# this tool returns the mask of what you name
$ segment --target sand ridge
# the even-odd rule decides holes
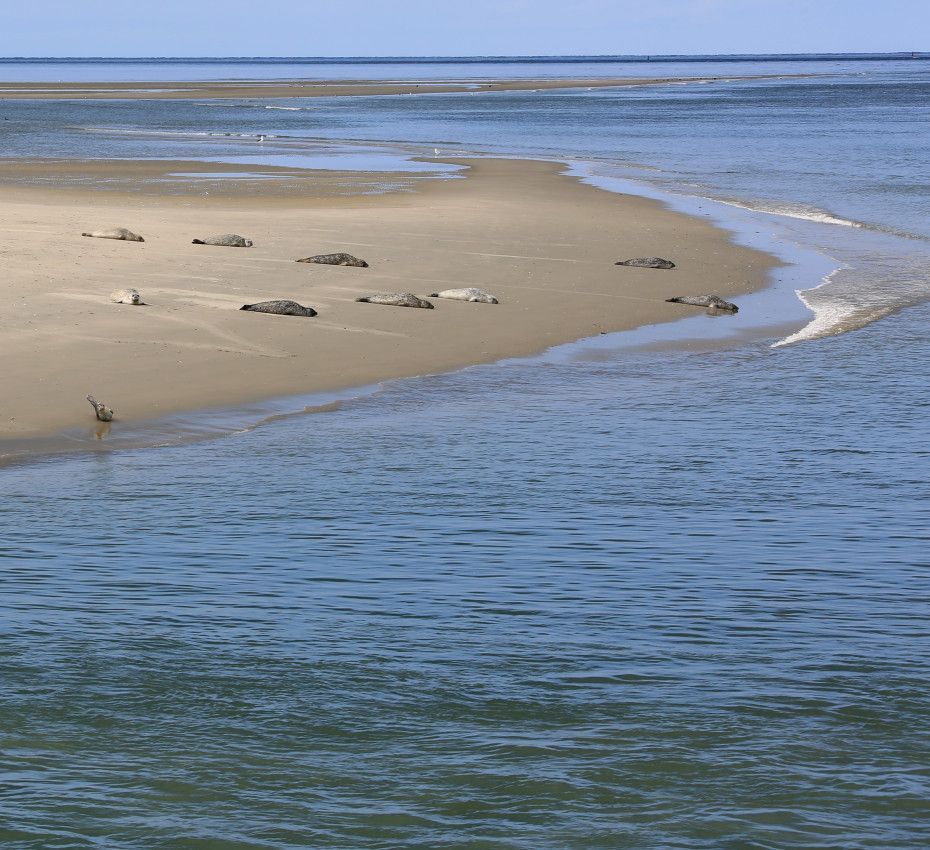
[[[783,75],[759,75],[696,77],[521,79],[465,79],[461,80],[397,82],[369,80],[324,81],[320,80],[117,82],[0,82],[0,100],[20,99],[43,100],[84,99],[104,100],[123,99],[239,99],[414,95],[445,93],[472,94],[505,91],[532,91],[564,89],[624,87],[743,80],[778,79],[813,76],[809,74],[787,74]]]

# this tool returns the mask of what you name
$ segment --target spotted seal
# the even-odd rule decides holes
[[[430,297],[479,303],[498,304],[498,299],[485,291],[474,287],[461,288],[444,290],[437,293],[432,293]]]
[[[253,241],[235,234],[221,234],[223,235],[212,236],[203,240],[197,239],[192,240],[191,244],[230,247],[253,247]]]
[[[643,258],[635,258],[622,261],[617,261],[615,265],[634,267],[639,268],[662,269],[672,269],[676,267],[674,262],[669,260],[657,257],[645,257]]]
[[[711,294],[712,295],[686,296],[675,297],[666,299],[667,302],[684,304],[694,306],[705,307],[713,311],[717,310],[734,313],[738,312],[738,306],[719,297],[719,296]]]
[[[123,227],[115,227],[117,228],[101,229],[88,232],[81,232],[83,237],[101,238],[135,242],[145,242],[143,237]]]
[[[110,295],[110,300],[115,303],[143,306],[146,304],[141,299],[140,293],[135,288],[129,288],[114,291]]]
[[[316,310],[310,307],[305,307],[292,300],[281,299],[243,305],[239,310],[272,314],[292,316],[312,317],[318,315]]]
[[[434,305],[428,301],[408,292],[401,293],[383,293],[365,297],[355,298],[356,302],[415,308],[433,309]]]
[[[299,263],[309,263],[367,268],[370,265],[365,261],[347,253],[332,253],[312,256],[296,260]]]
[[[112,421],[115,412],[109,407],[104,404],[99,402],[91,395],[87,395],[86,398],[89,403],[94,407],[96,417],[99,421],[106,422]]]

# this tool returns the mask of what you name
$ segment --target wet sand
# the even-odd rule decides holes
[[[470,80],[403,82],[360,80],[332,81],[308,80],[143,82],[0,82],[0,99],[26,99],[49,100],[76,99],[197,99],[326,97],[484,92],[644,86],[677,83],[697,83],[724,80],[746,80],[811,76],[810,75],[758,75],[727,77],[585,78],[576,79]]]
[[[536,353],[560,342],[682,317],[689,309],[663,301],[673,295],[715,292],[726,298],[763,287],[774,257],[732,243],[728,234],[708,222],[673,212],[652,200],[602,191],[560,173],[563,167],[546,161],[469,160],[465,179],[416,181],[414,191],[338,196],[309,178],[300,197],[268,194],[253,182],[221,199],[204,199],[193,185],[189,194],[153,197],[136,193],[6,186],[0,188],[0,264],[5,282],[0,296],[0,354],[5,365],[0,440],[55,434],[94,418],[84,396],[91,392],[117,410],[114,428],[188,410],[234,406],[264,399],[372,384],[382,380],[450,370],[471,364]],[[444,288],[478,286],[500,297],[499,306],[433,299],[434,311],[355,303],[354,298],[376,292],[409,290],[423,297]],[[289,298],[320,311],[315,319],[240,312],[242,303]],[[297,257],[344,250],[368,260],[368,269],[297,264]],[[253,249],[192,246],[191,238],[235,232],[254,240]],[[80,237],[83,230],[123,225],[146,237],[143,244]],[[616,260],[651,254],[671,258],[679,267],[669,272],[614,266]],[[139,288],[148,307],[110,304],[109,292],[127,287]]]

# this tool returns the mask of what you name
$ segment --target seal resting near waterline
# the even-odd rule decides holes
[[[430,297],[478,303],[499,304],[498,299],[485,291],[474,287],[461,288],[444,290],[437,293],[432,293]]]
[[[243,305],[240,310],[280,315],[310,317],[317,316],[317,311],[310,307],[305,307],[292,300],[281,299]]]
[[[370,265],[365,261],[347,253],[332,253],[312,256],[296,260],[299,263],[309,263],[344,266],[366,268]]]
[[[634,267],[639,268],[662,269],[672,269],[676,267],[674,262],[669,260],[657,257],[645,257],[643,258],[635,258],[622,261],[617,261],[615,265]]]
[[[115,412],[109,407],[104,404],[99,402],[91,395],[87,395],[86,398],[89,403],[94,407],[96,417],[99,421],[106,422],[112,421]]]
[[[115,303],[143,306],[145,305],[138,290],[131,288],[113,291],[110,295],[110,300]]]
[[[192,239],[192,244],[231,247],[253,247],[253,241],[235,234],[223,234],[209,237],[203,240],[197,239]]]
[[[83,237],[101,238],[135,242],[145,242],[143,237],[123,227],[116,227],[118,228],[101,229],[88,232],[81,232]]]
[[[734,313],[738,312],[738,306],[719,297],[719,296],[711,294],[712,295],[684,296],[675,297],[666,299],[667,302],[684,304],[694,306],[705,307],[711,310],[716,310]]]
[[[434,305],[428,301],[408,292],[402,293],[383,293],[365,297],[355,298],[356,302],[415,308],[433,309]]]

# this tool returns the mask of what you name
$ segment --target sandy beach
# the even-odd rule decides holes
[[[58,100],[71,99],[111,100],[116,99],[197,99],[331,97],[513,91],[644,86],[678,83],[704,83],[725,80],[775,79],[800,75],[746,75],[733,77],[660,77],[644,78],[504,79],[391,82],[367,80],[326,81],[318,80],[123,82],[0,82],[0,99]]]
[[[7,439],[51,435],[94,418],[84,395],[92,393],[117,409],[116,427],[185,410],[234,405],[259,399],[366,385],[385,379],[439,372],[539,351],[578,338],[681,317],[694,309],[665,303],[670,296],[711,292],[727,297],[762,287],[774,258],[731,243],[727,233],[701,220],[671,212],[653,200],[605,192],[562,174],[563,167],[549,162],[486,159],[469,162],[465,179],[419,180],[411,191],[335,196],[323,178],[309,177],[299,198],[262,192],[253,181],[219,199],[192,193],[157,197],[85,189],[6,186],[0,189],[0,263],[3,269],[0,350],[6,368],[0,437]],[[478,286],[498,296],[499,306],[433,299],[434,311],[355,303],[355,298],[377,292],[410,291],[424,297],[444,288]],[[298,318],[240,312],[243,303],[289,298],[319,310],[317,318]],[[368,269],[297,264],[298,257],[345,250],[370,262]],[[254,240],[254,248],[240,249],[191,245],[192,238],[234,232]],[[82,231],[123,225],[146,237],[144,244],[81,237]],[[670,271],[617,267],[615,260],[653,255],[668,257],[679,265]],[[136,307],[109,303],[111,290],[137,287],[148,306]],[[158,166],[123,163],[126,174]]]

